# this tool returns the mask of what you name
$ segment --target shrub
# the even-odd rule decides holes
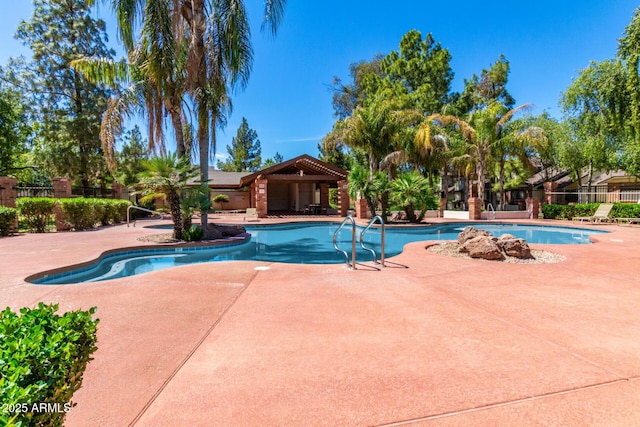
[[[110,202],[113,207],[111,221],[116,224],[126,220],[127,213],[127,209],[131,204],[131,202],[127,200],[114,200]]]
[[[57,199],[41,197],[26,197],[17,199],[16,202],[17,207],[22,218],[22,222],[27,229],[32,232],[45,233],[48,223],[53,220],[54,210]]]
[[[19,315],[7,308],[0,313],[0,387],[0,400],[3,409],[0,413],[0,426],[62,426],[66,415],[73,405],[71,401],[72,396],[81,386],[83,374],[91,355],[96,349],[96,335],[98,320],[91,319],[97,308],[86,311],[78,310],[61,315],[55,314],[59,306],[41,303],[34,309],[22,308]]]
[[[575,217],[583,217],[592,216],[600,205],[600,203],[584,203],[586,204],[566,205],[542,205],[542,210],[545,218],[550,219],[572,219]],[[613,217],[623,218],[632,217],[640,217],[640,205],[623,203],[615,203],[610,216]]]
[[[196,225],[192,225],[191,227],[183,232],[183,239],[186,241],[198,241],[202,239],[204,235],[204,231],[202,227]]]
[[[17,215],[17,210],[13,208],[6,207],[0,206],[0,236],[8,236],[12,231],[14,227],[15,222]]]
[[[640,204],[634,203],[616,203],[613,208],[611,212],[611,216],[617,218],[640,218]]]
[[[96,223],[100,221],[100,216],[97,215],[101,213],[101,209],[95,210],[95,203],[93,199],[83,198],[68,198],[59,200],[61,209],[64,215],[64,221],[77,231],[92,228]]]

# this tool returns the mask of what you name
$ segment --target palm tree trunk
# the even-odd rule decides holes
[[[499,210],[504,210],[505,208],[505,198],[506,196],[504,186],[505,188],[505,162],[504,158],[501,158],[499,166],[500,166],[499,177],[499,189],[500,199]]]
[[[180,195],[176,192],[170,192],[167,196],[172,217],[174,226],[173,237],[175,239],[182,240],[184,232],[182,214],[180,206]]]
[[[477,197],[481,200],[482,204],[484,201],[485,175],[485,153],[481,150],[479,150],[478,162],[476,169],[478,177],[478,181],[477,186],[478,193]]]

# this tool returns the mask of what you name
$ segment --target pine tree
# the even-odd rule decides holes
[[[261,165],[261,146],[256,131],[250,128],[246,119],[243,116],[242,122],[237,131],[236,135],[232,140],[231,146],[227,145],[226,149],[229,157],[225,162],[218,161],[217,165],[219,169],[229,172],[233,171],[238,172],[248,171],[252,172],[259,169]]]
[[[147,158],[146,141],[143,140],[139,127],[136,124],[124,137],[124,144],[120,153],[117,154],[118,162],[118,174],[119,182],[126,186],[132,186],[138,182],[138,175],[143,169],[143,160]]]
[[[114,52],[106,47],[107,38],[104,21],[92,18],[88,2],[81,0],[34,0],[34,11],[30,21],[21,23],[15,36],[33,51],[33,63],[26,65],[22,59],[12,61],[16,84],[21,86],[31,94],[34,118],[42,125],[39,135],[42,142],[41,155],[45,167],[60,176],[69,176],[84,187],[104,181],[108,174],[99,139],[101,116],[105,109],[109,93],[86,80],[81,74],[70,67],[70,61],[84,56],[91,57],[112,58]]]

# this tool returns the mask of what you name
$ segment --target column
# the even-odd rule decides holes
[[[17,183],[17,179],[12,177],[5,177],[0,177],[0,206],[12,208],[16,208],[17,191],[16,189]],[[18,219],[16,214],[16,218],[14,224],[14,231],[18,233]]]
[[[120,183],[113,183],[112,186],[112,193],[113,199],[122,199],[123,197],[123,185]]]
[[[526,201],[527,211],[531,213],[530,219],[537,219],[540,212],[540,201],[536,198],[532,198],[530,197],[526,199]]]
[[[550,194],[557,191],[558,185],[556,182],[544,182],[545,202],[547,204],[556,204],[557,202],[557,195],[555,194]]]
[[[54,189],[54,198],[69,198],[72,194],[71,179],[67,178],[53,178],[52,182]]]
[[[469,209],[469,219],[472,220],[481,220],[482,200],[476,197],[472,197],[468,199]]]
[[[267,186],[268,183],[266,179],[262,178],[257,178],[255,181],[256,189],[255,194],[256,196],[255,205],[257,212],[258,218],[263,218],[267,217],[268,211]]]
[[[347,180],[338,181],[338,212],[340,216],[346,216],[349,208],[349,197],[347,189]]]

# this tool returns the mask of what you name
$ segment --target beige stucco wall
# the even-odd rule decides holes
[[[229,198],[229,202],[223,204],[223,210],[245,210],[249,205],[250,199],[250,195],[249,191],[239,191],[219,190],[213,189],[211,193],[212,200],[216,195],[221,194],[226,194]],[[212,201],[212,208],[217,210],[221,210],[220,204]]]

